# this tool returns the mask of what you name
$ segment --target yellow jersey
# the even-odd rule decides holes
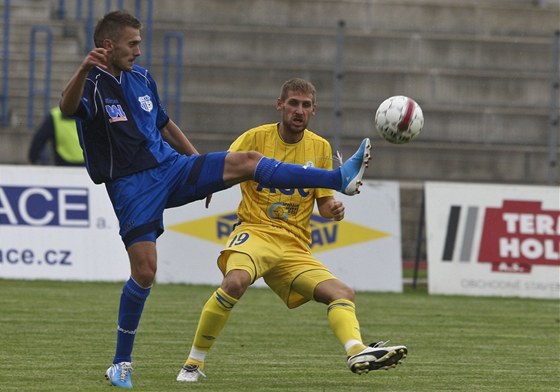
[[[316,199],[329,196],[333,196],[334,192],[329,189],[302,188],[298,189],[279,189],[266,187],[254,181],[245,181],[240,184],[242,198],[237,211],[238,218],[241,223],[262,224],[270,225],[284,228],[300,239],[311,244],[310,223],[310,218],[313,212]],[[253,150],[261,153],[266,157],[289,163],[298,164],[317,168],[332,169],[332,150],[328,141],[309,130],[304,130],[303,138],[297,143],[285,143],[279,135],[277,123],[262,125],[247,131],[240,136],[231,144],[229,151],[248,151]]]

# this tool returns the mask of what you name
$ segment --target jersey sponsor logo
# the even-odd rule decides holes
[[[43,187],[19,186],[0,186],[0,225],[27,226],[89,227],[89,188]]]
[[[310,195],[310,192],[305,190],[304,188],[288,188],[284,189],[271,187],[267,187],[259,183],[257,186],[257,191],[260,192],[266,189],[272,194],[277,194],[275,193],[279,192],[283,195],[287,195],[290,196],[294,194],[296,192],[302,197],[306,197]]]
[[[311,216],[311,236],[312,240],[311,247],[314,252],[320,252],[380,239],[391,236],[387,233],[347,221],[336,222],[314,214]],[[170,226],[169,229],[187,235],[202,239],[222,245],[226,245],[226,241],[233,230],[234,226],[238,221],[237,214],[233,212],[224,214],[181,223]]]
[[[527,201],[505,200],[500,208],[486,208],[482,221],[478,207],[451,206],[449,214],[442,258],[442,262],[451,262],[457,259],[461,262],[474,262],[490,264],[492,271],[497,272],[520,273],[530,273],[533,265],[560,267],[560,210],[542,210],[542,203],[538,201]],[[478,257],[472,255],[476,237],[480,237]],[[478,222],[482,222],[481,228],[477,230]],[[460,217],[466,210],[466,216]]]
[[[153,108],[153,104],[149,95],[144,95],[146,96],[139,97],[138,100],[142,109],[147,112],[151,112]]]
[[[299,204],[279,202],[280,203],[275,203],[270,206],[269,211],[269,217],[272,219],[287,220],[291,216],[296,216],[299,209]]]
[[[128,120],[126,114],[122,108],[120,104],[114,105],[116,104],[107,104],[106,106],[105,104],[105,109],[109,117],[109,122],[112,123],[122,121],[126,121]]]

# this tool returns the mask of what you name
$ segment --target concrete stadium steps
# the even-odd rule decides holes
[[[429,102],[436,104],[489,107],[505,104],[511,107],[548,108],[550,100],[551,84],[550,76],[544,73],[539,74],[519,71],[505,72],[498,72],[438,69],[409,69],[405,67],[387,66],[366,68],[346,67],[343,79],[343,101],[371,103],[375,104],[391,95],[409,95],[421,102]],[[319,100],[328,101],[334,96],[334,69],[330,67],[308,67],[298,64],[279,66],[269,66],[250,62],[242,63],[225,63],[193,62],[185,64],[182,78],[185,83],[185,94],[230,97],[248,95],[255,97],[270,97],[271,92],[277,97],[282,81],[292,76],[305,75],[312,80],[318,89]],[[162,70],[156,65],[151,65],[154,75],[161,74]]]
[[[154,16],[159,20],[180,21],[184,23],[208,23],[212,25],[237,24],[258,26],[305,27],[333,27],[339,19],[344,19],[348,26],[355,26],[365,31],[380,30],[418,31],[429,32],[451,32],[480,35],[547,36],[546,31],[552,31],[558,27],[557,11],[559,7],[557,3],[552,2],[539,6],[537,2],[530,0],[520,1],[486,0],[317,0],[304,2],[296,0],[252,0],[240,1],[220,0],[206,1],[158,0]]]
[[[447,106],[443,107],[427,104],[423,109],[426,121],[424,130],[418,140],[425,142],[455,142],[506,145],[546,145],[548,128],[548,115],[546,110],[540,111],[523,110],[512,108],[495,108],[491,110],[476,108],[455,107]],[[244,99],[209,97],[200,97],[196,96],[186,96],[182,107],[181,115],[182,122],[190,128],[202,130],[207,133],[239,132],[262,122],[275,122],[279,120],[275,107],[275,95],[259,99]],[[375,133],[373,118],[377,105],[367,105],[343,107],[341,120],[343,137],[359,138]],[[334,109],[331,102],[321,98],[321,102],[316,115],[310,125],[310,129],[315,129],[324,134],[333,135]],[[174,113],[175,107],[168,106],[170,114]]]
[[[548,171],[547,148],[539,146],[516,146],[505,144],[499,146],[461,143],[423,143],[419,141],[406,145],[396,146],[380,141],[375,143],[377,147],[375,151],[372,174],[377,178],[390,180],[395,179],[414,181],[420,178],[424,180],[495,183],[498,177],[501,183],[536,184],[543,184],[547,182]],[[407,173],[406,178],[402,173]]]
[[[346,136],[359,137],[373,126],[373,116],[378,105],[389,95],[398,94],[408,95],[416,99],[422,107],[426,118],[426,128],[422,137],[427,141],[453,141],[543,145],[547,143],[550,83],[543,73],[540,78],[525,72],[495,72],[447,70],[411,71],[394,67],[379,67],[375,69],[359,69],[353,67],[347,69],[344,79],[342,123]],[[251,63],[201,64],[187,63],[182,72],[183,85],[181,103],[181,111],[191,126],[204,129],[208,132],[227,132],[233,121],[235,129],[245,129],[265,119],[277,120],[270,116],[281,82],[293,76],[301,76],[312,80],[318,88],[319,111],[311,126],[328,131],[332,128],[334,91],[333,70],[327,67],[306,70],[296,65],[281,67],[256,66]],[[27,115],[29,79],[29,62],[22,56],[12,62],[10,85],[13,91],[10,101],[13,113],[20,118]],[[53,64],[53,75],[51,81],[51,103],[55,105],[68,78],[79,62],[58,61]],[[153,64],[152,70],[160,85],[160,96],[165,96],[161,64]],[[233,108],[242,115],[237,118],[219,118]],[[44,86],[44,78],[39,71],[34,81],[36,89]],[[37,71],[44,69],[44,61],[39,58],[35,65]],[[37,110],[36,117],[42,117],[42,110]],[[175,105],[168,105],[171,114]],[[175,85],[171,79],[169,88]],[[43,97],[36,97],[41,103]]]
[[[81,58],[85,54],[83,42],[83,33],[76,24],[71,23],[67,24],[59,20],[55,20],[46,24],[45,20],[41,23],[13,23],[10,27],[10,59],[17,61],[19,57],[29,61],[32,35],[32,30],[34,26],[48,26],[52,32],[52,52],[53,60],[59,60],[61,62],[69,56],[74,56],[79,54]],[[36,37],[36,50],[45,53],[47,41],[47,36],[44,31],[39,31]]]
[[[26,23],[40,23],[51,18],[52,15],[50,6],[51,0],[18,0],[16,1],[11,1],[11,5],[10,14],[12,22],[24,21]],[[4,11],[5,2],[0,2],[0,15],[4,15],[5,9]]]
[[[487,153],[489,159],[496,159],[496,154],[490,151],[493,147],[534,146],[543,149],[548,139],[548,114],[546,110],[534,110],[508,107],[500,108],[470,108],[459,106],[437,106],[429,103],[423,107],[426,120],[425,128],[416,142],[410,145],[422,143],[468,143],[481,146],[481,153]],[[196,94],[183,96],[180,115],[175,115],[177,108],[173,105],[167,105],[170,115],[180,122],[183,127],[208,136],[219,138],[221,133],[228,135],[229,143],[238,134],[247,129],[263,122],[274,122],[278,120],[278,114],[275,109],[275,98],[278,93],[276,85],[268,97],[258,97],[249,99],[238,97],[201,96]],[[362,103],[343,107],[341,122],[343,139],[358,140],[363,137],[376,135],[374,130],[373,117],[377,105],[370,105]],[[320,96],[320,105],[317,114],[309,127],[313,130],[318,130],[333,141],[333,133],[334,109],[331,101]],[[14,110],[14,125],[20,130],[27,127],[28,89],[24,88],[12,97]],[[416,164],[411,164],[392,174],[398,178],[422,178],[426,174],[416,171]],[[438,179],[445,179],[451,177],[444,164],[430,169],[430,173]],[[492,171],[473,176],[470,171],[463,168],[464,179],[487,181],[487,175],[493,175]],[[57,89],[57,83],[52,82],[53,96],[51,100],[53,105],[58,101],[59,94],[66,81],[61,79]],[[38,97],[34,102],[35,107],[39,113],[43,106],[42,98]],[[510,170],[505,172],[510,176],[516,176],[516,165],[510,165]],[[39,114],[34,116],[34,124],[38,125],[43,117]],[[471,159],[459,152],[455,159]],[[546,152],[543,152],[542,161],[545,162]],[[424,158],[429,162],[430,154]],[[205,151],[216,149],[215,143],[212,148]]]
[[[0,130],[0,164],[28,164],[28,150],[31,143],[33,133],[32,130],[28,129],[25,122],[22,122],[18,125],[14,125],[7,129]]]
[[[373,67],[387,65],[426,68],[446,68],[496,70],[531,70],[535,72],[549,72],[552,64],[552,32],[546,37],[479,36],[471,34],[445,34],[378,30],[363,32],[347,25],[344,36],[344,66]],[[152,53],[155,57],[163,56],[164,33],[169,32],[182,32],[184,41],[184,61],[254,61],[276,65],[293,64],[294,62],[316,66],[333,66],[336,54],[336,25],[325,28],[312,28],[306,27],[290,28],[235,25],[220,25],[172,23],[158,23],[153,35],[154,46]]]
[[[372,117],[377,105],[389,95],[403,94],[412,96],[421,104],[427,118],[422,140],[428,142],[506,143],[514,145],[544,145],[547,141],[550,86],[548,69],[550,65],[551,37],[544,34],[551,18],[558,15],[558,7],[554,5],[539,7],[528,1],[468,1],[458,2],[422,0],[398,1],[320,0],[304,4],[275,0],[247,1],[242,13],[228,2],[222,0],[181,2],[162,0],[156,6],[152,73],[160,83],[160,94],[164,96],[162,71],[163,33],[177,29],[185,34],[183,84],[180,109],[189,126],[211,134],[229,132],[230,128],[242,130],[271,117],[271,108],[281,82],[295,74],[310,79],[318,86],[320,110],[312,125],[316,129],[331,130],[333,117],[333,67],[335,47],[335,24],[341,18],[347,20],[345,49],[342,123],[345,137],[359,138],[373,131]],[[53,106],[58,100],[60,91],[83,56],[80,40],[66,38],[69,29],[75,29],[76,22],[52,19],[57,2],[19,1],[12,15],[18,15],[11,41],[25,45],[29,40],[30,24],[46,17],[55,34],[53,74],[51,98]],[[489,31],[462,29],[449,25],[449,33],[442,34],[446,25],[433,26],[430,22],[414,30],[399,25],[410,11],[421,9],[416,18],[426,18],[425,11],[436,9],[458,24],[465,18],[483,25],[487,21],[480,14],[496,15],[495,23],[501,24],[499,14],[522,13],[531,27],[534,13],[541,17],[540,33],[529,29],[518,35],[502,27]],[[28,52],[12,56],[10,87],[14,90],[11,107],[17,127],[26,116],[29,72]],[[314,6],[316,16],[308,23],[299,23],[299,12],[289,21],[268,20],[271,16],[265,11],[275,7],[280,15],[295,9],[303,11]],[[387,20],[399,19],[392,25],[375,23],[381,12]],[[29,20],[25,20],[27,3],[34,4]],[[97,2],[98,14],[104,13],[104,4]],[[44,81],[38,74],[35,85],[40,87]],[[72,4],[68,3],[67,15],[73,15]],[[40,57],[35,65],[40,71],[43,61]],[[134,9],[132,1],[125,1],[127,8]],[[40,112],[33,117],[39,122],[42,116]],[[164,15],[169,9],[173,9],[173,15]],[[232,119],[231,112],[241,114]]]

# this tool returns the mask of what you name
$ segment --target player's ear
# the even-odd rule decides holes
[[[276,107],[279,112],[282,108],[283,102],[281,98],[277,98]]]
[[[113,43],[111,39],[107,38],[105,38],[102,42],[102,47],[107,50],[112,50],[113,48]]]

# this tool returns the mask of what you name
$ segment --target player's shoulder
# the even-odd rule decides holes
[[[262,135],[269,134],[274,134],[277,129],[277,123],[271,123],[269,124],[263,124],[256,127],[250,129],[245,132],[244,133],[244,134],[249,135],[253,135],[258,134]]]
[[[252,143],[262,144],[272,140],[276,137],[277,133],[277,124],[272,123],[270,124],[263,124],[256,127],[250,129],[244,132],[240,135],[238,139],[241,140],[249,141]]]
[[[99,78],[107,77],[109,75],[107,71],[105,71],[98,67],[92,67],[88,72],[86,77],[86,81],[93,82],[95,83]]]
[[[320,143],[330,147],[330,142],[323,137],[316,133],[308,129],[306,129],[304,135],[307,139],[314,142],[315,143]]]
[[[133,73],[137,73],[143,75],[144,75],[148,74],[148,70],[145,68],[137,64],[134,64],[133,63],[131,72]]]
[[[136,64],[134,64],[131,71],[126,73],[130,76],[135,78],[142,79],[149,83],[154,82],[152,77],[148,70]]]
[[[238,136],[230,146],[229,151],[237,151],[258,150],[271,141],[271,137],[274,137],[277,124],[265,124],[249,129]]]

